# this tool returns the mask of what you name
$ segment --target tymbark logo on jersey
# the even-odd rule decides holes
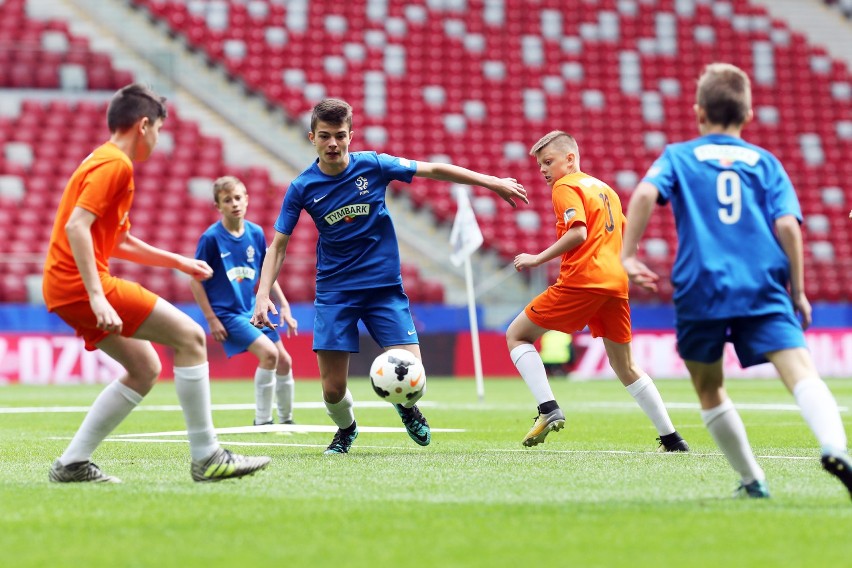
[[[370,204],[351,204],[340,208],[326,215],[324,219],[329,225],[333,225],[342,220],[348,223],[353,221],[355,217],[367,215],[370,213]]]

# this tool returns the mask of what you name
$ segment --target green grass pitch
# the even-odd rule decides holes
[[[109,486],[48,484],[48,466],[63,450],[101,386],[38,387],[10,386],[0,388],[0,545],[5,565],[20,567],[347,567],[519,567],[523,566],[680,567],[847,566],[851,556],[852,503],[843,485],[820,469],[817,444],[779,381],[731,381],[728,388],[743,417],[774,497],[766,502],[731,499],[737,480],[701,424],[694,393],[687,381],[658,381],[675,423],[692,447],[690,455],[657,454],[654,429],[619,383],[553,380],[554,390],[567,415],[566,429],[550,435],[545,444],[528,450],[519,443],[535,417],[534,401],[520,378],[486,381],[486,401],[478,402],[474,381],[431,378],[422,409],[433,427],[464,430],[433,434],[432,445],[420,449],[403,433],[362,432],[349,455],[323,456],[330,432],[219,434],[223,445],[241,453],[271,455],[270,468],[244,480],[201,485],[191,482],[186,438],[154,435],[184,428],[172,383],[160,383],[141,405],[97,451],[93,461],[125,483]],[[213,382],[214,422],[218,428],[248,426],[252,421],[253,386],[250,381]],[[379,402],[363,378],[349,381],[356,401],[372,403],[355,409],[359,426],[401,427],[394,409]],[[300,426],[330,426],[316,381],[297,382],[295,419]],[[829,380],[849,428],[852,380]],[[150,434],[133,440],[127,434]]]

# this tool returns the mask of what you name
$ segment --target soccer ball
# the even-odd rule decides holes
[[[404,404],[412,400],[419,398],[425,387],[426,378],[423,366],[419,359],[412,353],[403,349],[391,349],[380,354],[373,362],[370,369],[370,378],[372,386],[377,395],[384,400],[393,404]]]

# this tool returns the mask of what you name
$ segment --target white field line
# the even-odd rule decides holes
[[[43,407],[0,407],[0,414],[58,413],[88,412],[89,406],[47,406]],[[147,405],[143,403],[134,410],[134,412],[168,412],[181,411],[181,407],[177,405]],[[212,404],[212,410],[219,411],[254,410],[256,406],[252,403],[241,403],[239,404]],[[369,401],[359,402],[355,401],[355,406],[359,408],[386,408],[390,404],[380,401]],[[295,409],[326,409],[323,402],[297,402],[293,405]],[[418,403],[418,406],[424,408],[437,405],[430,402]]]
[[[255,442],[223,441],[219,441],[226,446],[261,447],[293,447],[316,448],[326,449],[327,444],[284,443],[282,442]],[[136,438],[132,439],[124,438],[106,438],[104,442],[137,443],[166,444],[188,444],[188,440],[150,438],[152,439]],[[358,443],[351,452],[357,449],[379,449],[410,450],[415,451],[420,448],[412,445],[404,446],[376,446],[366,445]],[[70,440],[70,437],[62,438],[49,438],[55,440]]]
[[[274,424],[270,425],[215,428],[216,435],[270,433],[268,432],[285,433],[333,433],[337,431],[337,426],[333,425]],[[186,436],[187,432],[182,430],[150,433],[138,433],[117,435],[112,437],[119,439],[146,437]],[[406,429],[399,427],[384,427],[362,426],[358,425],[358,430],[362,433],[406,433]],[[432,428],[431,432],[442,433],[451,433],[466,432],[462,429],[450,429]]]
[[[421,401],[417,405],[422,408],[434,408],[444,410],[488,411],[486,412],[535,409],[534,404],[447,403],[437,403],[429,401]],[[65,413],[84,413],[89,410],[89,406],[44,406],[42,407],[0,407],[0,414]],[[622,402],[569,402],[561,406],[565,409],[578,408],[593,408],[631,410],[639,410],[638,406],[632,401]],[[798,405],[786,403],[735,403],[736,408],[742,410],[799,412]],[[147,405],[143,403],[133,412],[176,412],[181,410],[180,405]],[[235,411],[254,410],[254,404],[249,403],[241,404],[212,404],[212,411]],[[355,408],[385,408],[389,404],[381,401],[355,401]],[[294,409],[326,409],[323,402],[295,402]],[[676,403],[665,403],[668,409],[700,410],[697,403]],[[844,413],[849,412],[849,407],[840,406],[839,410]]]
[[[487,452],[505,453],[534,452],[556,454],[609,454],[632,455],[649,455],[672,456],[672,459],[682,459],[675,456],[681,456],[684,460],[687,456],[702,457],[712,456],[715,457],[723,457],[722,453],[715,452],[705,453],[699,453],[691,451],[686,453],[676,452],[638,451],[614,450],[535,450],[513,449],[488,449]],[[756,458],[763,459],[798,460],[817,460],[819,456],[790,456],[768,455],[757,455]]]

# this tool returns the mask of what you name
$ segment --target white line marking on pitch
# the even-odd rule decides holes
[[[428,401],[422,401],[417,404],[422,408],[433,408],[445,410],[468,410],[475,411],[518,410],[529,409],[531,405],[475,403],[439,403]],[[65,413],[86,413],[90,407],[86,406],[47,406],[45,407],[0,407],[0,414]],[[570,402],[562,407],[569,410],[573,408],[605,408],[631,410],[638,410],[637,405],[633,402]],[[791,404],[736,403],[736,408],[743,410],[770,411],[784,411],[799,412],[798,405]],[[179,412],[182,408],[178,405],[148,405],[142,404],[133,412]],[[212,410],[219,411],[254,410],[254,404],[247,403],[243,404],[212,404]],[[355,401],[355,408],[385,408],[389,404],[381,401]],[[298,402],[293,404],[295,409],[326,409],[323,402]],[[671,409],[679,409],[698,410],[700,406],[696,403],[667,403],[666,406]],[[849,412],[849,407],[839,406],[841,412]]]
[[[337,431],[337,426],[333,425],[271,424],[273,425],[231,427],[214,429],[217,435],[239,434],[251,434],[272,432],[313,433],[333,433]],[[187,436],[187,431],[168,431],[164,432],[124,434],[112,437],[123,439],[129,438],[148,437]],[[405,433],[406,429],[399,427],[385,427],[363,426],[358,425],[358,430],[362,433]],[[465,432],[465,429],[453,429],[431,428],[432,433],[454,433]]]
[[[251,446],[264,447],[291,447],[320,448],[325,449],[327,445],[323,444],[288,443],[276,442],[249,442],[227,441],[221,441],[224,446],[242,446],[247,447]],[[172,444],[188,444],[188,440],[164,439],[150,439],[136,438],[132,439],[126,438],[119,439],[113,438],[106,438],[105,442],[137,443]],[[359,443],[355,449],[379,449],[410,450],[414,451],[419,449],[417,447],[409,446],[380,446],[364,445]],[[71,439],[69,438],[50,438],[53,439]]]
[[[546,450],[502,449],[487,449],[488,452],[511,453],[527,452],[574,454],[609,454],[640,455],[644,454],[674,456],[678,455],[683,456],[696,456],[705,457],[707,456],[722,457],[724,454],[717,453],[677,452],[636,451],[620,450]],[[818,456],[788,456],[766,455],[759,455],[755,458],[766,459],[809,460],[817,460]]]
[[[0,407],[0,414],[58,413],[88,412],[90,406],[47,406],[43,407]],[[183,411],[179,405],[147,405],[143,403],[134,410],[134,412],[164,412]],[[252,403],[242,403],[238,404],[211,404],[212,411],[254,410],[256,406]],[[353,405],[357,408],[386,408],[392,405],[381,401],[366,401],[360,402],[356,401]],[[326,409],[324,402],[297,402],[292,406],[296,409]],[[418,407],[425,408],[438,406],[433,402],[418,402]]]

